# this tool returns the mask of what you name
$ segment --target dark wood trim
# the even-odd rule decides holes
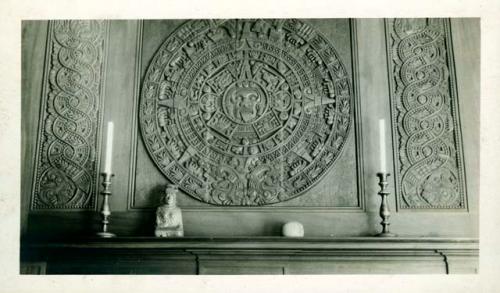
[[[144,20],[137,20],[137,29],[135,59],[136,57],[134,77],[133,83],[134,83],[132,118],[131,139],[130,143],[131,147],[129,158],[130,164],[130,168],[128,176],[127,207],[127,210],[131,210],[135,209],[135,187],[136,177],[137,153],[139,130],[138,124],[139,104],[142,81],[142,58],[143,36],[143,32]]]
[[[354,120],[355,150],[357,174],[357,187],[359,206],[363,212],[367,212],[366,203],[365,174],[364,170],[365,164],[363,155],[364,153],[363,147],[362,122],[361,108],[360,83],[361,81],[359,73],[359,57],[358,46],[357,23],[357,19],[350,19],[349,22],[350,26],[351,50],[352,83],[354,102]]]

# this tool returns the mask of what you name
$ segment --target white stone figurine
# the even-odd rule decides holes
[[[176,197],[178,190],[176,185],[169,184],[166,189],[164,200],[164,204],[163,204],[157,208],[156,217],[156,222],[155,237],[180,237],[184,236],[182,216],[181,209],[177,207],[176,202]]]

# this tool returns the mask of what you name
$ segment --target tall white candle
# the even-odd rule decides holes
[[[379,142],[380,162],[380,168],[381,168],[380,172],[385,173],[387,172],[386,159],[386,142],[385,123],[385,119],[380,119],[379,122]]]
[[[113,122],[108,122],[107,129],[106,151],[105,156],[105,161],[104,172],[110,174],[111,174],[112,157],[113,139],[114,126]]]

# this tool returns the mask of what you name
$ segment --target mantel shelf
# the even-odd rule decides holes
[[[172,249],[194,249],[198,248],[207,249],[279,249],[451,249],[455,248],[464,249],[478,249],[478,238],[452,238],[430,237],[394,237],[390,238],[368,237],[311,237],[297,238],[275,237],[191,237],[169,238],[143,237],[117,237],[115,238],[84,238],[65,241],[42,241],[38,242],[29,241],[25,247],[38,248],[108,248],[155,249],[159,248]]]

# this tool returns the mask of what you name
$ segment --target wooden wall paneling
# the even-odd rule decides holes
[[[401,253],[393,259],[387,255],[363,257],[347,259],[343,256],[331,257],[325,257],[322,261],[310,262],[312,261],[296,262],[290,262],[285,269],[285,274],[400,274],[404,272],[408,274],[443,274],[447,273],[445,264],[440,256],[428,252],[424,253],[416,253],[410,252],[405,255]]]
[[[42,100],[43,69],[45,63],[48,23],[47,21],[22,21],[22,60],[21,103],[21,166],[21,235],[25,235],[27,231],[28,219],[28,215],[30,207],[30,201],[32,193],[34,164],[37,145],[37,133],[40,114],[40,104]]]
[[[94,234],[102,229],[101,218],[100,214],[96,211],[31,211],[29,214],[29,223],[26,235],[28,239],[32,238],[43,239],[59,239],[85,237],[92,237]],[[115,215],[113,214],[110,227],[111,232],[115,229]]]
[[[199,269],[200,274],[218,274],[222,275],[235,274],[354,274],[397,274],[403,272],[415,274],[447,274],[447,265],[443,256],[435,251],[400,250],[370,251],[359,250],[355,251],[329,251],[307,250],[297,253],[290,249],[284,251],[272,250],[247,250],[230,251],[220,250],[193,251],[198,255]],[[475,259],[469,257],[457,261],[455,265],[464,267],[463,271],[470,271],[470,265],[468,261]],[[455,272],[459,272],[458,268]]]
[[[479,18],[454,18],[450,20],[451,24],[451,42],[453,49],[455,63],[456,79],[459,107],[464,156],[465,171],[467,186],[469,218],[472,226],[475,230],[474,234],[478,236],[479,218],[478,210],[479,198],[479,186],[480,138],[480,53],[481,49],[480,38],[481,35]]]
[[[140,91],[140,87],[142,83],[143,70],[142,65],[143,29],[144,31],[144,20],[139,20],[137,28],[136,49],[135,58],[136,62],[135,66],[134,87],[133,103],[132,112],[133,121],[131,129],[132,134],[130,143],[131,147],[130,156],[129,174],[128,179],[127,204],[127,210],[132,210],[135,205],[135,193],[136,173],[138,140],[139,133],[138,128],[138,112]]]
[[[164,41],[166,37],[172,33],[184,20],[171,20],[168,22],[157,20],[145,20],[141,22],[141,34],[140,43],[138,49],[138,75],[135,80],[136,86],[135,105],[137,106],[135,109],[136,122],[133,131],[135,131],[134,141],[132,143],[135,147],[133,155],[135,160],[131,167],[129,197],[129,205],[130,209],[140,209],[144,207],[144,201],[151,210],[160,204],[161,196],[168,181],[160,172],[157,168],[150,168],[146,171],[141,169],[145,164],[153,166],[153,162],[147,153],[143,143],[137,120],[138,112],[138,107],[142,86],[142,82],[151,58]],[[149,56],[147,59],[143,56]]]
[[[269,261],[261,260],[253,260],[249,261],[246,257],[246,261],[241,259],[237,261],[227,260],[207,260],[201,259],[199,262],[199,275],[240,275],[242,274],[247,275],[283,275],[285,271],[285,266],[281,263],[270,263]]]
[[[357,28],[359,63],[359,77],[360,123],[363,135],[362,142],[364,160],[363,169],[365,181],[364,185],[367,217],[370,226],[369,233],[375,234],[380,228],[379,208],[381,199],[378,194],[379,188],[377,174],[380,170],[379,129],[377,120],[385,118],[387,122],[385,126],[389,127],[388,118],[390,117],[388,84],[386,72],[387,65],[386,60],[386,48],[384,40],[384,19],[356,19]],[[392,213],[391,222],[396,223],[395,210],[394,176],[390,176],[388,189],[389,193],[389,207]],[[393,175],[391,168],[392,164],[392,156],[387,156],[388,171]],[[390,154],[393,150],[387,142],[385,153]],[[386,133],[390,133],[390,129],[386,129]]]
[[[363,138],[364,137],[363,130],[362,109],[361,95],[360,86],[361,82],[360,75],[360,54],[358,46],[359,41],[358,32],[358,20],[354,19],[350,19],[351,31],[351,49],[352,71],[352,84],[355,102],[354,103],[355,107],[354,111],[355,135],[356,157],[357,185],[358,197],[360,201],[360,207],[366,212],[367,209],[366,204],[366,185],[367,175],[364,168],[366,163],[364,159],[365,155],[364,149],[365,145]]]
[[[132,155],[134,151],[132,142],[135,138],[136,120],[135,104],[136,100],[136,88],[139,81],[137,72],[138,46],[141,20],[112,20],[110,24],[109,51],[106,74],[107,82],[105,92],[104,115],[105,126],[108,121],[113,121],[115,126],[112,166],[112,171],[115,175],[112,181],[110,203],[111,211],[126,211],[128,207],[129,183],[130,170],[134,163]],[[107,133],[103,131],[100,135],[104,141]],[[103,161],[105,153],[103,149],[100,154]],[[99,205],[103,198],[99,197]]]
[[[78,255],[71,253],[61,253],[50,256],[46,270],[46,274],[160,274],[191,275],[196,274],[196,257],[193,255],[182,250],[160,251],[141,254],[129,250],[128,252],[119,254],[101,254],[91,250],[81,250]]]
[[[319,212],[327,216],[332,207],[316,206],[306,206],[297,201],[295,205],[290,200],[291,206],[279,204],[268,207],[255,208],[247,207],[243,209],[227,207],[221,208],[208,206],[189,197],[180,192],[179,203],[185,214],[184,222],[190,221],[190,214],[200,219],[192,219],[196,223],[201,222],[201,226],[195,225],[193,229],[204,235],[209,232],[204,231],[198,227],[205,227],[204,223],[216,223],[214,211],[226,218],[228,223],[234,223],[233,219],[238,217],[236,213],[241,212],[248,214],[248,218],[257,228],[266,223],[258,218],[263,217],[270,218],[260,211],[268,212],[282,210],[279,214],[282,220],[269,226],[276,227],[285,221],[282,217],[289,218],[301,218],[307,223],[315,222],[307,219],[307,215],[296,216],[292,213],[309,213],[313,217]],[[140,133],[137,142],[137,154],[136,177],[130,181],[136,187],[131,196],[130,206],[133,209],[151,213],[154,208],[158,203],[164,187],[168,181],[152,164],[151,160],[145,151]],[[142,71],[145,72],[151,57],[167,36],[171,34],[171,31],[184,21],[181,20],[172,20],[168,21],[145,21],[142,51]],[[338,207],[332,208],[340,212],[353,210],[362,211],[364,203],[362,161],[361,147],[357,141],[361,136],[360,123],[355,123],[349,138],[356,147],[354,154],[348,159],[355,164],[349,168],[359,175],[355,176],[355,182],[359,204],[357,209]],[[332,34],[338,38],[343,38],[342,42],[350,43],[349,50],[344,49],[339,51],[343,58],[348,60],[347,70],[351,72],[352,63],[356,62],[355,53],[351,52],[356,46],[356,32],[354,21],[348,22],[351,40],[346,34],[338,32]],[[336,173],[330,173],[322,182],[310,190],[310,193],[317,197],[316,193],[322,188],[329,188],[326,186],[338,181]],[[328,25],[332,25],[330,20],[309,20],[322,28],[323,32],[327,31]],[[227,230],[214,228],[218,231],[221,230],[224,235],[235,233],[234,228]],[[254,235],[253,228],[244,233],[240,228],[237,233],[242,233],[246,235]],[[341,227],[343,233],[352,233],[356,235],[367,232],[353,231],[349,232]],[[352,85],[354,94],[357,95],[357,79]],[[354,103],[356,107],[355,111],[359,112],[358,96]],[[269,236],[269,229],[264,229],[262,233]],[[364,216],[360,215],[360,222],[365,222]],[[355,119],[360,119],[361,114],[357,112]],[[343,155],[339,160],[344,159],[346,150]],[[335,222],[343,222],[341,219]],[[318,223],[311,226],[316,227]]]
[[[300,211],[274,211],[270,210],[257,212],[253,210],[249,211],[242,210],[236,211],[210,211],[204,212],[197,210],[183,210],[184,233],[186,237],[211,237],[218,236],[222,237],[235,236],[281,236],[282,225],[289,221],[298,221],[303,224],[306,237],[335,236],[366,236],[376,233],[378,227],[372,228],[372,223],[365,213],[359,212],[350,212],[312,211],[308,210]],[[81,213],[66,213],[47,212],[43,213],[31,213],[30,221],[38,224],[29,226],[29,233],[31,237],[50,238],[57,239],[63,237],[93,236],[100,228],[100,217],[97,212]],[[136,211],[132,210],[127,212],[113,211],[109,228],[114,233],[120,236],[154,236],[155,214],[152,210],[144,210]],[[53,225],[56,221],[58,225]]]
[[[306,236],[364,236],[374,234],[380,230],[378,211],[380,200],[375,174],[379,168],[377,119],[383,117],[390,118],[390,108],[384,25],[384,21],[379,19],[355,19],[359,62],[352,61],[359,66],[359,120],[357,124],[363,133],[362,152],[364,163],[357,167],[363,171],[366,198],[365,211],[361,210],[333,210],[316,208],[286,209],[215,209],[193,208],[182,209],[186,236],[275,236],[280,235],[281,225],[287,221],[296,220],[304,224]],[[147,55],[140,50],[149,50],[151,55],[163,40],[159,37],[153,38],[158,44],[150,44],[151,47],[140,45],[140,22],[132,21],[122,25],[111,23],[110,28],[116,36],[110,35],[109,45],[120,52],[108,60],[104,114],[106,119],[114,119],[116,127],[116,145],[113,169],[121,174],[116,177],[113,186],[111,230],[121,236],[153,236],[154,224],[154,209],[137,210],[132,204],[133,194],[139,192],[129,174],[136,179],[141,175],[134,168],[134,153],[133,144],[141,145],[141,136],[134,137],[134,114],[138,96],[137,92],[141,74],[136,74],[136,69],[141,68],[145,71],[147,61],[141,63],[134,56]],[[477,90],[478,86],[478,66],[473,56],[479,56],[479,46],[474,46],[479,40],[477,21],[475,27],[464,20],[453,20],[452,33],[456,58],[458,92],[460,96],[464,142],[468,183],[475,181],[477,190],[477,179],[470,180],[478,166],[474,159],[468,160],[470,154],[477,156],[477,142],[469,143],[478,133],[474,131],[478,118]],[[458,212],[437,213],[433,212],[419,213],[401,213],[396,211],[394,187],[394,182],[390,182],[391,229],[400,235],[417,236],[477,236],[477,214]],[[59,237],[65,235],[90,235],[98,229],[99,215],[94,212],[86,213],[32,212],[29,219],[37,225],[30,225],[30,232],[34,235]],[[470,208],[473,213],[477,196],[469,190]],[[140,160],[140,152],[138,148],[136,160]],[[32,138],[36,136],[32,133],[24,137]],[[469,69],[471,73],[463,73],[464,68]],[[473,190],[474,183],[467,187]],[[150,160],[144,151],[145,159]],[[127,212],[128,203],[131,209]],[[387,153],[391,151],[388,145]]]

